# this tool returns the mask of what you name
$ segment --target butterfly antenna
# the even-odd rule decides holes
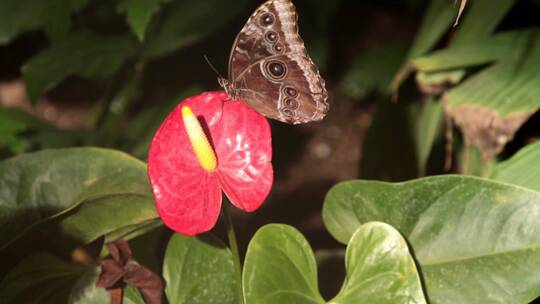
[[[217,74],[219,78],[224,79],[224,78],[214,66],[210,61],[208,57],[205,54],[204,57],[207,63],[213,71]]]

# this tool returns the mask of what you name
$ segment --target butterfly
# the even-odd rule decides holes
[[[269,0],[256,9],[234,41],[230,55],[229,62],[228,79],[221,78],[218,80],[231,99],[243,101],[249,106],[267,117],[291,124],[300,124],[323,119],[329,108],[327,101],[328,95],[325,87],[325,83],[314,63],[307,53],[304,43],[299,34],[297,22],[298,18],[294,5],[290,0]]]

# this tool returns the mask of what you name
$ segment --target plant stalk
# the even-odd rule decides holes
[[[233,262],[237,278],[237,290],[240,301],[239,303],[244,304],[243,292],[242,285],[242,268],[240,256],[238,246],[236,235],[230,213],[230,209],[229,202],[225,200],[223,204],[223,216],[226,228],[229,245],[233,258]]]

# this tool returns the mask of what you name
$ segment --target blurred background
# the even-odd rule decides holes
[[[294,0],[299,16],[300,33],[310,54],[326,81],[331,106],[327,118],[320,122],[295,127],[272,120],[275,183],[267,203],[255,214],[236,213],[241,248],[245,248],[249,239],[260,226],[267,223],[288,223],[300,229],[317,250],[339,246],[324,229],[320,214],[325,194],[337,182],[357,178],[400,181],[431,174],[454,172],[485,175],[490,163],[510,156],[521,147],[540,138],[537,95],[540,89],[538,53],[540,0],[479,0],[475,1],[425,0]],[[164,118],[183,98],[206,91],[219,90],[217,76],[204,59],[205,54],[222,74],[226,76],[229,52],[236,35],[250,15],[264,1],[246,0],[93,0],[1,0],[0,8],[0,159],[43,149],[79,146],[95,146],[119,149],[145,161],[152,136]],[[515,128],[502,128],[495,136],[508,135],[507,140],[490,148],[472,134],[461,136],[465,123],[461,123],[451,105],[469,102],[466,87],[459,88],[461,83],[476,81],[477,100],[493,100],[512,80],[521,77],[527,80],[527,94],[516,98],[516,111],[524,115]],[[517,59],[527,70],[513,69],[503,77],[492,72],[493,79],[475,77],[496,62],[506,62],[511,51],[522,47],[525,52]],[[464,10],[458,26],[453,27],[462,3]],[[454,127],[445,123],[454,120]]]

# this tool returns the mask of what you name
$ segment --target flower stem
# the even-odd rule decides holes
[[[242,285],[242,268],[238,246],[235,232],[230,213],[230,207],[228,201],[224,201],[222,209],[223,211],[223,215],[227,231],[227,235],[230,249],[232,253],[233,258],[233,262],[237,278],[237,290],[239,298],[239,303],[244,304],[243,292]]]

